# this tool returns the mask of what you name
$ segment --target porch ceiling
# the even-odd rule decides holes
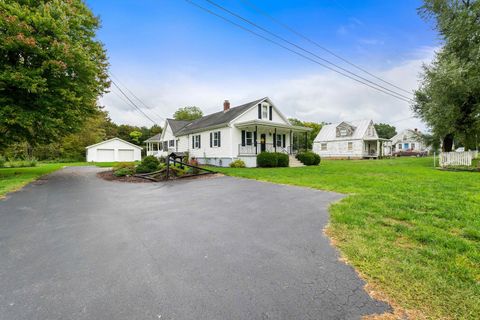
[[[259,128],[277,128],[286,129],[299,132],[307,132],[312,130],[312,128],[305,127],[299,126],[294,126],[285,124],[277,123],[273,123],[268,121],[256,120],[250,120],[252,121],[248,121],[235,124],[236,128],[242,128],[256,126]]]

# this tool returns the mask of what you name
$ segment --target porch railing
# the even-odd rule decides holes
[[[255,145],[245,145],[239,144],[238,147],[238,154],[241,155],[254,155],[259,153],[263,151],[268,152],[281,152],[289,154],[296,154],[297,152],[297,148],[293,146],[286,146],[285,148],[281,146],[277,146],[275,149],[275,145],[272,143],[266,143],[262,145],[262,144],[258,143],[255,147]]]

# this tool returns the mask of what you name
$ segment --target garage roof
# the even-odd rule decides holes
[[[85,147],[87,149],[103,144],[112,141],[117,140],[124,143],[129,145],[138,149],[144,149],[141,147],[136,145],[122,139],[116,137],[114,138],[97,143],[89,146]]]

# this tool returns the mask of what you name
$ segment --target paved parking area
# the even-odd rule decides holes
[[[210,319],[358,319],[363,315],[388,311],[389,305],[370,298],[363,289],[363,284],[352,268],[338,260],[338,254],[321,231],[328,221],[327,206],[341,198],[339,194],[228,177],[159,183],[124,183],[103,181],[95,176],[100,169],[91,167],[71,167],[59,171],[0,201],[0,319]]]

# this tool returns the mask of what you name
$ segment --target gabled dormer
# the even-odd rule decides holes
[[[378,137],[373,121],[370,121],[370,122],[365,133],[365,137],[368,138],[378,138]]]
[[[356,129],[356,127],[346,122],[341,122],[336,128],[336,136],[337,138],[350,137],[353,135]]]

